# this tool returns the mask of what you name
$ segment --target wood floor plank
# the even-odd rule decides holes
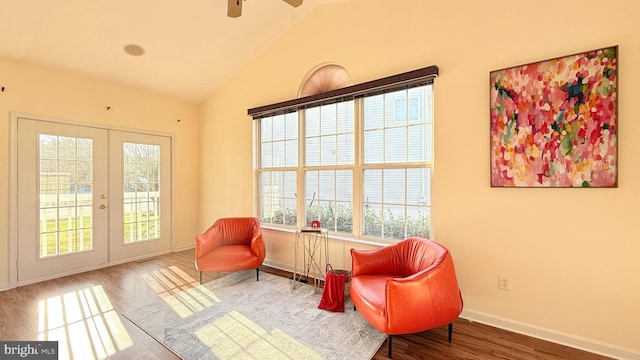
[[[198,285],[198,273],[194,266],[194,250],[186,250],[142,261],[133,262],[8,290],[0,293],[0,340],[59,340],[61,351],[60,359],[124,359],[128,360],[145,359],[171,360],[179,358],[121,315],[124,311],[129,311],[156,300]],[[602,356],[499,329],[489,326],[460,319],[454,323],[453,343],[447,342],[447,328],[443,327],[420,333],[393,337],[393,359],[479,359],[566,360],[570,359],[591,360],[608,359]],[[286,277],[292,276],[288,272],[263,266],[262,271]],[[387,359],[387,345],[386,340],[375,356],[374,360]],[[211,281],[227,273],[203,273],[203,282]]]

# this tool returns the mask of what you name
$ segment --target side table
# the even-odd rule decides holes
[[[323,228],[312,228],[306,227],[296,231],[296,235],[294,257],[294,267],[292,288],[295,289],[298,282],[303,280],[303,276],[308,281],[313,278],[315,290],[317,294],[321,279],[325,280],[325,275],[328,253],[328,230]],[[302,267],[299,272],[298,266],[299,253],[302,250]]]

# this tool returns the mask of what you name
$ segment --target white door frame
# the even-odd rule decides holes
[[[45,121],[69,125],[92,127],[110,130],[114,130],[169,137],[171,140],[171,187],[170,191],[171,203],[171,209],[170,220],[171,225],[170,242],[170,248],[169,252],[175,251],[175,201],[174,197],[175,191],[175,152],[173,148],[175,145],[175,135],[156,131],[133,129],[129,128],[87,123],[19,112],[10,112],[10,136],[9,140],[10,146],[9,173],[9,288],[15,288],[15,287],[29,284],[29,282],[24,282],[18,283],[18,194],[17,186],[18,182],[18,118],[26,118],[34,120]],[[137,260],[148,256],[141,256],[143,257],[128,259],[123,261],[111,262],[97,266],[93,269],[97,269]],[[152,254],[147,257],[157,256],[159,254]],[[79,272],[87,271],[92,269],[83,269]]]

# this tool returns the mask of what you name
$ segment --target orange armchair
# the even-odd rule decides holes
[[[199,279],[202,284],[202,271],[235,271],[255,268],[257,282],[259,278],[259,268],[265,259],[265,246],[258,219],[251,217],[239,217],[235,218],[220,218],[208,229],[203,234],[195,236],[195,265],[199,273]]]
[[[456,278],[452,256],[446,248],[434,241],[417,237],[411,237],[395,244],[367,251],[351,249],[352,261],[352,275],[350,285],[350,295],[354,306],[371,325],[388,335],[388,354],[391,359],[391,335],[414,333],[436,328],[448,324],[448,339],[451,343],[453,321],[459,316],[463,307],[463,302]]]

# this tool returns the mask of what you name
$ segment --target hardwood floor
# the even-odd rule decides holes
[[[0,340],[59,340],[60,359],[77,359],[82,360],[111,358],[116,359],[179,359],[175,355],[123,317],[121,313],[141,306],[159,297],[164,297],[198,285],[198,274],[193,265],[194,253],[192,249],[142,261],[129,263],[0,292]],[[446,327],[411,335],[393,337],[393,359],[574,359],[587,360],[608,358],[461,319],[454,323],[453,343],[448,343]],[[387,345],[386,340],[373,359],[387,359]],[[291,274],[280,270],[264,267],[263,271],[286,277]],[[202,276],[204,283],[226,274],[206,273]]]

